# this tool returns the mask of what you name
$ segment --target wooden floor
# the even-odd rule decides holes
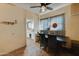
[[[54,56],[54,53],[52,52],[49,53],[41,49],[40,50],[40,46],[39,43],[34,42],[32,39],[27,39],[27,45],[26,43],[27,46],[19,49],[11,52],[3,56]],[[69,51],[64,50],[66,51],[62,51],[58,56],[73,56],[73,54],[68,52]],[[73,52],[73,51],[72,50],[72,52]],[[58,54],[58,53],[57,52],[57,54]]]
[[[40,47],[39,43],[34,42],[32,39],[27,39],[27,45],[26,43],[27,46],[19,49],[15,51],[13,51],[3,56],[48,56],[48,54],[44,51],[40,49]]]

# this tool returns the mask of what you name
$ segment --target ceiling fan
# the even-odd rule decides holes
[[[52,3],[40,3],[40,6],[32,6],[29,8],[42,8],[40,9],[42,13],[43,12],[47,10],[45,9],[52,10],[54,9],[52,8],[47,6],[51,4]]]

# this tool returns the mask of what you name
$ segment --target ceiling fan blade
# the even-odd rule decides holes
[[[46,3],[46,5],[52,4],[50,3]]]
[[[46,7],[48,8],[47,9],[52,10],[54,9],[50,7]]]
[[[32,6],[29,8],[38,8],[42,6],[40,6]]]

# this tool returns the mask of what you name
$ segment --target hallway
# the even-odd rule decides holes
[[[27,47],[25,48],[24,55],[27,56],[25,55],[30,56],[43,56],[46,55],[44,56],[48,55],[44,50],[43,52],[40,48],[40,45],[32,40],[33,39],[27,39]]]

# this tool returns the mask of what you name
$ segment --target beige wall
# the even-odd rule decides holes
[[[8,25],[0,23],[0,55],[5,54],[14,50],[22,47],[26,45],[26,38],[25,33],[26,35],[26,30],[27,30],[25,26],[27,25],[25,25],[26,23],[25,24],[26,18],[30,17],[34,17],[31,19],[37,20],[38,16],[39,15],[36,15],[31,12],[18,7],[13,5],[7,4],[0,4],[0,22],[5,21],[12,21],[17,20],[17,24],[12,25]],[[34,26],[39,27],[37,25]],[[37,28],[34,29],[37,30]]]
[[[12,25],[8,25],[0,23],[0,54],[4,54],[12,51],[21,47],[25,46],[25,41],[26,43],[25,38],[25,29],[24,24],[25,14],[24,10],[15,6],[12,6],[8,4],[0,4],[0,22],[5,21],[12,21],[17,20],[17,24]]]
[[[24,26],[25,13],[24,10],[15,6],[12,6],[8,4],[0,4],[0,22],[5,21],[12,21],[17,20],[17,24],[12,25],[8,25],[0,23],[0,54],[4,54],[12,51],[21,47],[25,46],[25,41],[26,43],[25,38],[25,26],[24,28],[25,24]]]
[[[79,41],[79,4],[75,3],[77,4],[72,4],[71,7],[71,14],[70,27],[71,25],[70,30],[71,35],[70,35],[72,40],[74,40]]]

